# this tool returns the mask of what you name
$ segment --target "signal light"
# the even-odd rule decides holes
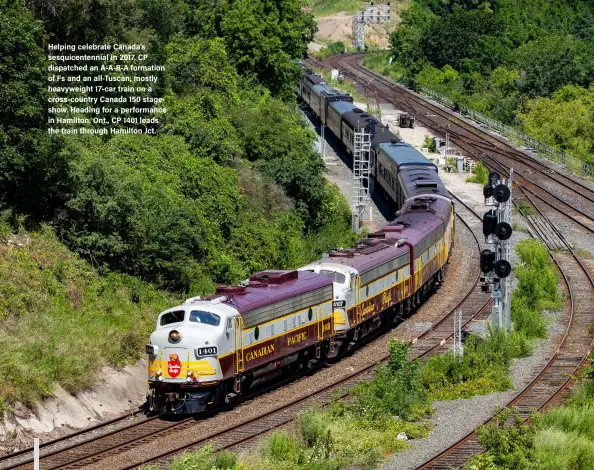
[[[494,270],[496,275],[501,278],[505,278],[509,276],[511,272],[512,269],[510,263],[506,260],[501,260],[497,261],[494,265]]]
[[[487,273],[493,271],[494,267],[495,259],[495,253],[494,253],[488,249],[484,249],[486,250],[481,251],[480,258],[480,268],[483,273]]]
[[[495,187],[493,191],[493,195],[496,201],[500,203],[504,203],[508,201],[510,197],[511,193],[509,188],[508,186],[503,184],[500,184]]]
[[[494,186],[498,183],[497,182],[501,180],[500,175],[496,172],[490,172],[488,178],[488,183],[490,186]]]
[[[508,223],[504,222],[501,222],[496,225],[495,232],[494,232],[497,238],[504,241],[509,239],[511,237],[512,233],[512,228]]]
[[[495,233],[496,228],[497,224],[497,216],[492,209],[484,214],[483,221],[483,233],[485,237]]]
[[[483,189],[483,194],[485,198],[489,198],[493,196],[493,186],[489,185],[485,185]]]

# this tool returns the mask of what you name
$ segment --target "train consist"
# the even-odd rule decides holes
[[[438,175],[438,168],[419,152],[390,131],[380,120],[356,107],[351,96],[328,85],[320,76],[316,75],[310,70],[306,70],[303,78],[298,84],[296,89],[298,97],[311,108],[312,114],[326,126],[351,156],[354,152],[355,134],[364,132],[370,135],[371,143],[370,162],[371,176],[375,181],[375,189],[383,194],[398,207],[411,197],[423,194],[439,195],[450,197]]]
[[[160,314],[146,350],[148,357],[149,406],[152,411],[176,414],[190,414],[206,410],[209,406],[228,402],[259,385],[296,372],[314,363],[339,356],[369,333],[410,313],[441,283],[454,240],[454,208],[437,175],[437,168],[395,136],[374,117],[355,109],[351,97],[331,88],[315,75],[307,74],[300,85],[300,95],[349,150],[350,134],[365,126],[373,136],[372,146],[377,182],[399,207],[395,221],[362,239],[354,247],[333,251],[315,263],[290,271],[265,271],[252,275],[244,285],[218,288],[214,296],[193,298]]]

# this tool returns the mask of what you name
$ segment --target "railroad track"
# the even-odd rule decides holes
[[[342,70],[348,76],[377,96],[403,110],[414,114],[417,120],[443,137],[449,133],[450,141],[469,155],[489,166],[490,160],[495,160],[505,166],[514,168],[514,176],[534,196],[540,199],[562,216],[566,218],[580,230],[591,236],[594,232],[594,187],[546,165],[537,159],[519,151],[500,137],[484,131],[454,112],[440,105],[428,101],[424,97],[365,68],[358,63],[364,54],[355,54],[329,57],[329,65]],[[327,64],[307,59],[314,67],[321,67]]]
[[[569,312],[566,331],[555,353],[534,379],[506,405],[517,408],[525,420],[533,410],[541,410],[553,401],[559,399],[574,375],[587,358],[593,343],[589,333],[594,325],[594,305],[590,302],[594,295],[593,266],[583,262],[576,254],[561,232],[542,209],[543,205],[560,212],[583,230],[593,234],[594,191],[588,186],[572,177],[558,172],[539,161],[518,151],[504,141],[476,128],[448,110],[427,102],[424,98],[369,71],[357,64],[360,56],[331,58],[331,65],[336,66],[358,80],[366,76],[366,86],[374,88],[388,101],[408,112],[415,114],[418,120],[441,135],[448,133],[456,145],[485,163],[487,167],[509,177],[511,164],[525,174],[514,172],[515,193],[514,202],[528,223],[532,235],[544,241],[554,262],[560,270],[569,301]],[[478,441],[475,431],[471,433],[419,467],[419,469],[447,469],[460,467],[472,456],[485,450]],[[523,213],[520,201],[534,208],[538,213],[535,217]],[[429,117],[440,117],[449,123],[447,129],[444,123]],[[401,96],[399,100],[393,98],[394,90]],[[571,192],[570,199],[559,187]],[[419,109],[430,111],[424,115]],[[539,182],[534,180],[534,176],[540,176]]]
[[[524,420],[528,419],[530,414],[535,411],[541,411],[554,401],[559,400],[574,376],[587,359],[593,343],[589,333],[594,325],[594,305],[590,302],[594,295],[593,269],[587,267],[573,251],[560,232],[548,221],[558,239],[562,240],[567,251],[563,253],[555,252],[549,249],[550,254],[561,274],[569,300],[569,311],[568,322],[565,333],[555,353],[541,370],[537,376],[507,404],[505,408],[515,408]],[[473,431],[430,460],[419,466],[417,470],[446,470],[462,467],[473,456],[485,450],[478,440],[477,432]],[[518,200],[527,199],[538,211],[538,207],[525,191]],[[531,220],[527,218],[535,233],[539,233]],[[547,219],[543,213],[539,212],[540,216]]]
[[[163,452],[144,461],[131,464],[120,470],[134,469],[141,463],[155,465],[165,470],[177,454],[186,451],[195,451],[204,446],[211,445],[215,451],[234,449],[293,421],[299,412],[315,405],[323,407],[335,399],[337,392],[340,398],[347,398],[348,389],[358,382],[371,379],[377,362],[385,362],[388,358],[387,354],[377,359],[375,363],[367,365],[339,380],[310,395],[297,398],[290,403],[278,407],[262,415],[210,435],[194,439],[188,443]],[[473,286],[464,297],[445,317],[410,343],[408,360],[420,359],[428,356],[443,348],[452,337],[452,329],[453,314],[459,309],[469,312],[464,319],[464,326],[474,320],[488,309],[491,296],[480,291],[479,280],[480,275],[477,269],[477,275]],[[472,233],[478,246],[480,246],[478,235],[481,229],[474,224],[474,228],[463,219],[458,218]],[[475,265],[478,266],[478,256]]]
[[[298,412],[315,404],[324,405],[328,403],[335,397],[336,391],[344,398],[348,395],[347,389],[359,381],[371,379],[377,362],[387,360],[386,355],[309,396],[297,398],[291,402],[278,407],[263,415],[213,433],[203,433],[187,442],[180,442],[169,449],[140,461],[128,462],[124,465],[114,466],[108,463],[109,468],[134,468],[146,462],[165,469],[177,453],[189,450],[195,450],[210,443],[217,450],[235,447],[266,433],[293,420]],[[87,468],[96,463],[102,463],[127,451],[158,440],[188,428],[197,423],[192,418],[173,423],[156,419],[120,430],[46,455],[41,460],[41,469],[62,469]],[[428,330],[417,337],[410,346],[409,359],[428,357],[445,347],[452,334],[452,314],[460,308],[464,311],[464,324],[474,321],[488,310],[490,299],[489,295],[482,292],[479,287],[478,257],[480,233],[480,225],[473,222],[466,222],[470,208],[464,209],[461,202],[458,209],[464,218],[459,218],[472,233],[477,244],[475,265],[477,269],[474,285],[452,311]],[[11,468],[28,469],[33,466],[28,462]]]

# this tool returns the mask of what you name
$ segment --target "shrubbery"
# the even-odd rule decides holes
[[[489,171],[483,164],[482,162],[477,162],[475,165],[474,172],[473,176],[467,178],[466,182],[470,182],[477,183],[483,185],[483,186],[487,184]]]
[[[519,242],[515,249],[522,263],[515,266],[514,270],[518,284],[512,295],[512,319],[515,329],[523,334],[528,338],[542,338],[546,336],[547,330],[547,325],[543,314],[544,310],[553,310],[559,307],[560,301],[558,290],[558,278],[557,273],[546,248],[541,242],[530,239],[526,239]]]
[[[412,86],[429,88],[473,109],[511,125],[521,126],[530,135],[591,163],[594,146],[594,102],[592,88],[594,73],[594,7],[584,2],[542,2],[535,0],[512,1],[508,0],[438,2],[433,0],[413,0],[401,14],[402,21],[391,37],[393,64],[388,67],[385,53],[378,54],[379,59],[367,58],[365,63],[380,72],[403,81]]]
[[[0,251],[17,267],[1,273],[0,322],[3,346],[12,337],[13,346],[4,350],[0,371],[7,385],[0,390],[0,398],[30,402],[42,395],[50,395],[54,381],[73,391],[89,386],[98,375],[89,372],[104,364],[122,365],[138,358],[155,315],[183,295],[212,293],[216,284],[237,282],[258,270],[299,267],[336,246],[350,246],[352,239],[350,209],[339,190],[325,181],[323,161],[313,149],[315,134],[303,123],[294,98],[294,83],[302,71],[294,59],[302,57],[316,27],[300,0],[250,1],[199,3],[184,0],[148,2],[137,0],[96,2],[92,5],[66,0],[50,7],[37,2],[0,2],[0,211],[10,210],[35,242],[34,252],[6,246],[17,224],[0,224]],[[156,136],[123,134],[97,137],[92,135],[50,136],[47,132],[47,42],[62,44],[146,44],[149,63],[166,65],[151,93],[165,97],[167,112],[158,116]],[[159,292],[145,282],[163,291],[176,292],[174,296]]]

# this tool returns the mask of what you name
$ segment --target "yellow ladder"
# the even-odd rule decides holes
[[[235,323],[235,346],[236,348],[235,373],[234,391],[240,394],[241,384],[240,377],[240,373],[244,371],[244,362],[242,340],[242,336],[241,321],[240,317],[235,317],[234,321]]]

